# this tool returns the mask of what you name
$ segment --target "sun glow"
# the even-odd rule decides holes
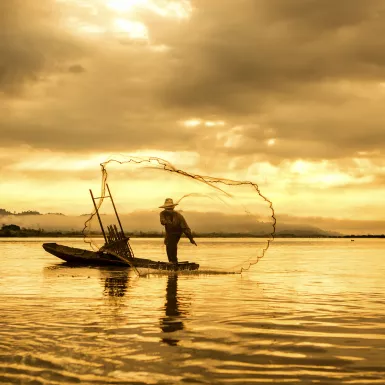
[[[143,23],[135,21],[131,21],[123,19],[117,19],[114,21],[114,25],[117,32],[121,32],[126,33],[132,39],[140,39],[147,40],[148,38],[148,32],[147,28]]]
[[[192,119],[185,121],[184,124],[186,127],[194,127],[198,126],[203,122],[199,119]]]
[[[184,0],[94,0],[91,5],[79,0],[55,0],[70,7],[63,8],[63,14],[69,12],[64,18],[65,26],[75,33],[87,36],[99,37],[108,36],[108,37],[115,36],[120,39],[124,35],[133,40],[144,40],[149,41],[149,25],[146,19],[156,16],[163,18],[178,21],[189,18],[192,12],[190,1]]]
[[[116,13],[124,14],[138,10],[145,10],[163,17],[168,17],[181,19],[188,18],[193,10],[189,0],[173,0],[175,1],[166,0],[100,0],[106,8]]]
[[[106,7],[117,12],[119,12],[123,13],[132,10],[132,8],[140,6],[146,6],[147,3],[148,5],[148,0],[107,0],[106,3]]]
[[[302,160],[296,160],[293,164],[292,162],[291,170],[293,173],[298,174],[304,174],[308,172],[311,167],[311,164]]]
[[[172,17],[181,19],[188,18],[192,11],[191,5],[190,5],[189,1],[161,1],[152,1],[149,7],[152,11],[164,17]]]
[[[206,126],[207,127],[224,126],[226,122],[222,121],[207,121],[200,119],[194,118],[192,119],[186,120],[182,122],[181,123],[186,127],[196,127],[202,125]]]

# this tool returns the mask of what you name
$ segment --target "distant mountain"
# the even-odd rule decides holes
[[[302,217],[277,213],[276,235],[284,237],[338,236],[347,235],[360,235],[364,236],[385,234],[385,220],[378,220],[340,219],[329,217]],[[271,234],[272,226],[271,220],[265,217],[262,222],[254,216],[227,214],[220,212],[207,212],[187,211],[183,213],[192,230],[198,233],[257,234]],[[89,218],[89,214],[75,215],[65,215],[61,213],[54,213],[42,214],[38,211],[28,210],[20,213],[12,212],[2,208],[0,212],[0,224],[15,224],[25,228],[38,229],[44,229],[48,231],[81,231],[84,227],[85,221]],[[155,210],[143,210],[120,215],[124,230],[131,233],[140,231],[148,233],[155,232],[161,232],[163,229],[159,222],[159,212]],[[110,224],[114,219],[110,214],[100,213],[104,224]],[[100,231],[96,216],[93,221],[93,230]]]
[[[44,215],[40,213],[40,212],[32,210],[26,210],[28,211],[22,211],[21,213],[17,213],[14,215]]]
[[[42,214],[39,212],[34,210],[30,210],[24,211],[17,213],[18,212],[13,212],[13,213],[4,209],[0,208],[0,216],[5,216],[14,215],[18,216],[33,215],[60,215],[64,216],[64,214],[62,213],[52,213]]]
[[[336,232],[331,231],[327,231],[313,227],[309,226],[304,228],[297,228],[293,226],[289,229],[282,231],[277,231],[276,234],[277,237],[319,237],[338,236],[342,236],[343,234]]]
[[[14,214],[4,209],[0,208],[0,216],[11,215],[12,215]]]
[[[273,230],[271,222],[258,221],[255,217],[247,215],[231,215],[218,212],[199,212],[192,211],[188,212],[182,212],[193,232],[197,234],[214,234],[217,236],[228,234],[251,236],[268,236]],[[32,211],[28,211],[16,215],[11,213],[6,215],[12,215],[12,217],[3,216],[3,220],[0,219],[0,223],[11,224],[15,224],[24,228],[37,229],[42,229],[45,231],[70,231],[80,232],[84,228],[85,222],[88,218],[88,215],[71,216],[66,216],[60,213],[42,214]],[[161,233],[163,229],[159,222],[159,213],[150,211],[135,211],[135,212],[119,215],[124,229],[127,233]],[[286,223],[278,220],[276,228],[276,236],[287,237],[308,237],[339,236],[343,234],[326,230],[303,223]],[[103,219],[104,226],[117,222],[113,215],[107,214],[101,214]],[[99,224],[95,216],[92,226],[92,231],[99,231]]]
[[[23,212],[18,213],[14,212],[14,213],[8,211],[4,209],[0,209],[0,215],[4,215],[2,216],[9,215],[43,215],[39,212],[34,210],[21,211]]]

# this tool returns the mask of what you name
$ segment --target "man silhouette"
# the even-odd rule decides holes
[[[167,198],[162,206],[158,208],[165,208],[160,214],[160,223],[165,226],[165,230],[166,234],[164,242],[166,246],[166,249],[169,262],[177,264],[178,263],[177,254],[177,246],[182,234],[184,233],[191,243],[197,246],[196,242],[194,240],[190,229],[183,215],[176,211],[173,210],[177,204],[174,204],[172,198]]]

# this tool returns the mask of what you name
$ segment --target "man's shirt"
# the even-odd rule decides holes
[[[188,238],[192,237],[191,231],[183,215],[176,211],[172,210],[163,210],[160,214],[160,223],[165,226],[166,234],[179,234],[184,233]]]

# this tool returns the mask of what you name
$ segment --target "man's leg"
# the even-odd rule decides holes
[[[177,246],[181,236],[180,234],[168,234],[166,240],[166,249],[169,262],[174,263],[178,263],[177,254]]]

